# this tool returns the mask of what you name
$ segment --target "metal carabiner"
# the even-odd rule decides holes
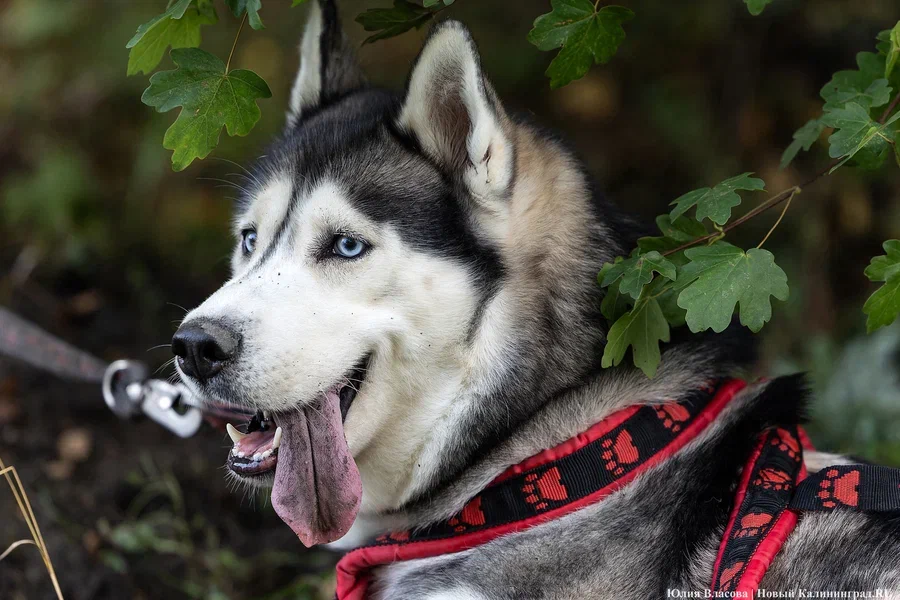
[[[104,399],[112,411],[122,418],[129,418],[139,414],[144,414],[173,433],[183,438],[191,437],[197,432],[202,424],[202,415],[189,391],[182,384],[172,384],[162,380],[149,379],[147,367],[140,362],[128,360],[119,360],[110,364],[104,375],[102,387]]]

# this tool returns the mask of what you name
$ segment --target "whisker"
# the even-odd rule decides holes
[[[231,187],[235,189],[239,190],[248,195],[252,195],[250,191],[244,187],[234,182],[224,179],[220,178],[206,177],[198,177],[197,180],[210,181],[217,182],[224,185],[215,187]]]
[[[217,160],[231,164],[242,170],[247,174],[248,178],[253,180],[256,184],[262,187],[262,184],[254,174],[242,165],[234,161],[221,157],[211,157]]]
[[[189,310],[179,304],[172,302],[166,302],[166,304],[173,306],[180,309],[186,314],[190,311]]]
[[[153,376],[158,374],[165,369],[173,365],[176,359],[177,358],[173,357],[166,361],[153,372]]]

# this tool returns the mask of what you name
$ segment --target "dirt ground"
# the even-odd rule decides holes
[[[104,406],[98,386],[71,383],[56,379],[18,363],[0,360],[0,459],[17,469],[32,504],[66,599],[89,599],[276,598],[307,599],[326,598],[333,594],[332,572],[336,557],[325,551],[307,551],[263,498],[229,489],[222,468],[229,444],[225,435],[207,426],[193,439],[181,440],[150,421],[121,422]],[[54,598],[53,589],[36,547],[27,545],[15,549],[0,565],[0,599]],[[9,489],[4,485],[0,490],[0,552],[16,540],[30,537]],[[102,347],[107,343],[95,339],[91,345]]]

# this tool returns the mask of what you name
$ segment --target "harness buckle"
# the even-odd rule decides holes
[[[125,419],[144,414],[176,435],[183,438],[191,437],[198,431],[202,423],[202,413],[195,405],[190,392],[182,384],[172,384],[162,380],[148,378],[148,369],[143,363],[129,360],[117,360],[108,366],[104,375],[102,388],[104,399],[108,407],[121,418]]]

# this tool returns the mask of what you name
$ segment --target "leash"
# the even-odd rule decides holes
[[[204,418],[225,419],[236,414],[234,409],[205,402],[191,393],[184,385],[150,377],[147,365],[137,360],[118,360],[108,363],[55,337],[0,306],[0,353],[62,378],[100,384],[103,399],[112,412],[123,419],[130,419],[143,414],[181,438],[191,437],[200,429]]]

